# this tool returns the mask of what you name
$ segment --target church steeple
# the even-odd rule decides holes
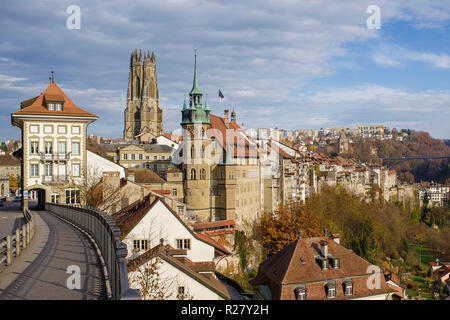
[[[203,95],[198,86],[197,67],[197,56],[195,53],[194,75],[193,86],[189,94],[190,98],[189,105],[189,109],[183,106],[182,113],[182,124],[197,123],[204,123],[209,124],[210,122],[209,112],[210,112],[209,106],[205,103],[205,108],[203,108],[202,99],[202,95]]]
[[[202,95],[202,94],[198,87],[197,72],[197,58],[196,60],[197,54],[195,54],[195,62],[194,77],[192,91],[191,89],[190,95],[197,94]]]

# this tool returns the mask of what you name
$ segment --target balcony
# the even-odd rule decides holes
[[[42,183],[46,184],[50,184],[65,183],[68,181],[67,176],[49,176],[43,175],[42,178]]]
[[[41,161],[65,161],[70,160],[70,153],[42,153],[41,151],[40,156]]]

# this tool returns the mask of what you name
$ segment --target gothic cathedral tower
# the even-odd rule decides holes
[[[161,134],[163,130],[162,119],[162,111],[159,106],[159,96],[156,69],[156,61],[154,52],[150,53],[149,51],[142,56],[142,52],[135,49],[131,55],[129,76],[127,98],[127,106],[124,113],[125,118],[124,131],[124,138],[129,141],[134,140],[137,135],[143,134],[147,134],[147,139],[155,137]]]

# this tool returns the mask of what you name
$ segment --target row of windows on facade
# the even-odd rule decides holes
[[[39,177],[40,165],[38,164],[30,164],[30,177]],[[44,167],[44,176],[47,177],[53,177],[53,164],[45,164]],[[72,167],[72,176],[74,177],[78,177],[80,176],[81,166],[80,164],[72,164],[71,169]],[[65,177],[66,175],[66,167],[65,165],[61,165],[60,164],[58,174],[59,172],[59,177]]]
[[[150,240],[146,239],[134,239],[133,242],[133,249],[136,251],[147,251],[150,246]],[[176,249],[183,249],[190,250],[191,248],[191,239],[176,239]]]
[[[65,203],[68,204],[80,204],[81,197],[79,189],[75,189],[71,188],[72,189],[66,189],[65,192]],[[51,202],[54,203],[60,203],[60,196],[58,193],[54,193],[52,194],[51,195]]]
[[[122,154],[122,160],[144,160],[144,154]],[[170,160],[171,158],[171,156],[150,156],[145,156],[145,160],[150,160],[151,157],[152,157],[153,160]],[[136,157],[137,156],[139,157]]]
[[[122,165],[126,168],[144,168],[150,169],[153,171],[166,171],[167,165],[165,164],[159,164],[161,165],[155,164],[126,164],[126,163]]]
[[[197,175],[196,174],[196,169],[191,169],[190,174],[190,179],[192,180],[196,180]],[[206,170],[204,169],[200,169],[200,174],[199,178],[202,180],[206,179]],[[234,172],[229,172],[228,175],[228,179],[230,180],[234,180],[235,177]],[[225,177],[225,173],[223,172],[221,172],[221,178],[224,179]],[[251,186],[249,183],[249,191],[251,191]],[[245,178],[245,172],[243,172],[243,178]],[[239,178],[239,173],[238,174],[237,172],[236,177]],[[244,193],[245,191],[245,186],[244,188]]]
[[[19,170],[20,167],[16,166],[17,167],[5,167],[5,168],[7,171],[12,170]]]
[[[329,299],[334,299],[338,297],[337,292],[336,283],[332,282],[334,283],[327,283],[324,287],[324,288],[326,292],[326,297]],[[347,280],[343,282],[342,287],[342,292],[344,296],[353,296],[354,292],[353,288],[353,284],[351,280]],[[306,286],[300,286],[295,289],[295,291],[297,300],[306,300],[307,298],[307,291]]]
[[[46,124],[47,125],[43,125],[45,135],[46,134],[53,134],[54,130],[54,125]],[[60,134],[66,134],[67,132],[67,126],[65,125],[57,125],[57,133]],[[41,127],[37,124],[33,124],[31,125],[30,126],[30,133],[39,133]],[[75,126],[71,126],[71,133],[74,134],[80,134],[81,132],[81,127],[78,125],[73,125]]]
[[[252,202],[258,203],[258,199],[256,197],[255,200],[252,198],[248,198],[248,199],[236,200],[236,202],[235,204],[238,209],[241,205],[244,206],[251,205],[254,203]]]
[[[30,153],[33,154],[38,154],[40,149],[40,143],[37,141],[31,141],[30,146]],[[45,142],[44,143],[44,153],[47,154],[53,154],[53,142],[47,142],[49,141]],[[57,153],[62,154],[66,154],[67,152],[67,143],[65,142],[58,142],[58,148]],[[79,155],[80,153],[80,142],[73,142],[72,144],[71,153],[74,155]]]

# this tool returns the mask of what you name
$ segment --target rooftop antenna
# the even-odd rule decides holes
[[[54,72],[55,71],[51,70],[51,75],[52,73],[51,79],[52,84],[54,81]]]

